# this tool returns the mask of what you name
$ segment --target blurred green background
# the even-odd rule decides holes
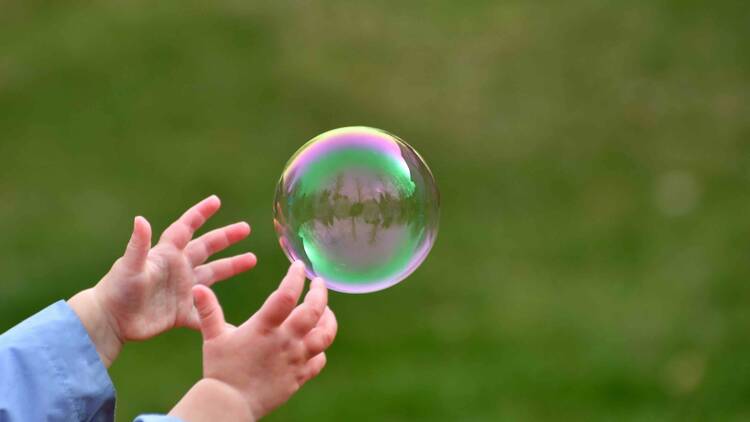
[[[326,370],[267,420],[450,421],[541,420],[750,420],[750,7],[743,1],[329,1],[160,1],[47,2],[0,1],[0,332],[50,303],[94,284],[124,249],[134,215],[144,214],[159,232],[186,207],[212,192],[221,196],[225,206],[210,227],[245,219],[253,225],[254,235],[229,253],[253,249],[261,259],[256,270],[215,287],[230,321],[243,322],[275,286],[287,265],[273,233],[271,206],[274,187],[285,161],[305,140],[334,127],[364,124],[395,132],[422,153],[438,180],[443,200],[441,233],[430,257],[412,277],[394,288],[368,295],[331,294],[341,328]],[[128,345],[110,372],[118,389],[118,416],[125,421],[142,412],[166,412],[200,375],[200,336],[180,329],[145,343]]]

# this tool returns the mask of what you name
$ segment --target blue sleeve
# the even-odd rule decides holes
[[[82,323],[65,301],[59,301],[24,321],[0,336],[0,421],[112,421],[114,416],[115,392],[106,370],[97,353]]]

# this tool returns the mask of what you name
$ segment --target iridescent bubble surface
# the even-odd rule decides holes
[[[426,258],[437,236],[439,215],[439,195],[432,173],[420,155],[410,146],[395,136],[382,130],[365,127],[347,127],[329,131],[314,138],[299,149],[288,162],[278,183],[274,203],[274,221],[281,247],[290,260],[303,260],[309,277],[322,276],[330,289],[350,293],[365,293],[385,289],[403,280],[413,272]]]

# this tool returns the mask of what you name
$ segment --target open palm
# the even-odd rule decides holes
[[[207,286],[253,268],[258,260],[251,252],[206,263],[210,256],[247,237],[251,230],[247,223],[241,222],[211,231],[193,240],[194,233],[221,207],[219,197],[211,196],[198,203],[187,211],[164,231],[157,245],[151,248],[151,227],[144,217],[136,217],[133,232],[124,256],[117,260],[110,271],[94,288],[95,297],[102,308],[107,310],[109,321],[121,341],[148,339],[174,327],[186,327],[199,330],[199,317],[193,304],[192,287],[200,283]]]

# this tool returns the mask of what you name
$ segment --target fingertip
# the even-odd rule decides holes
[[[327,308],[328,299],[328,295],[329,297],[327,286],[324,279],[320,277],[315,277],[314,282],[314,288],[319,290],[321,295],[323,299],[323,303]]]
[[[125,261],[129,269],[136,271],[141,269],[147,257],[150,248],[151,234],[150,224],[141,216],[136,216],[133,221],[133,229],[124,254]]]
[[[242,265],[242,269],[245,270],[250,269],[256,266],[257,264],[257,256],[253,253],[251,251],[240,256],[240,261]]]
[[[311,287],[318,288],[326,289],[326,285],[324,280],[320,277],[316,277],[312,280],[311,284]]]
[[[325,352],[321,352],[321,353],[313,357],[308,361],[309,371],[307,378],[308,380],[313,378],[319,375],[327,364],[327,358]]]
[[[305,265],[303,261],[298,259],[293,262],[290,267],[290,272],[300,273],[304,273],[305,269]]]
[[[197,284],[192,287],[192,291],[194,298],[198,300],[202,303],[205,303],[211,299],[216,297],[212,289],[207,286],[203,284]]]
[[[334,338],[338,330],[338,321],[336,317],[334,312],[327,306],[325,312],[324,312],[328,319],[329,317],[332,322],[331,325],[332,325],[332,329]]]
[[[336,317],[334,313],[327,305],[319,323],[326,327],[329,332],[332,332],[334,338],[338,329],[338,323]]]
[[[215,308],[214,303],[218,304],[216,297],[212,290],[208,286],[197,284],[192,289],[194,306],[198,311],[199,315],[203,318]]]
[[[201,285],[197,285],[192,288],[194,303],[199,319],[199,327],[203,335],[204,341],[209,340],[221,334],[222,331],[226,325],[221,307],[214,293],[208,287]]]
[[[328,292],[324,280],[320,277],[315,277],[311,282],[309,290],[314,296],[319,299],[320,313],[322,315],[324,308],[327,304],[328,296]]]
[[[206,286],[199,284],[192,287],[192,292],[194,304],[195,304],[197,308],[199,304],[203,304],[205,302],[208,288]]]
[[[211,195],[198,203],[194,208],[200,212],[204,219],[207,219],[220,209],[221,205],[221,199],[216,195]]]
[[[150,224],[147,219],[142,216],[139,215],[134,218],[134,230],[137,231],[144,233],[150,233]]]
[[[251,232],[251,226],[246,222],[242,221],[234,224],[230,226],[229,233],[230,239],[232,243],[239,241],[249,236]]]
[[[278,290],[282,290],[287,291],[297,299],[298,299],[304,289],[305,279],[304,263],[300,260],[296,260],[291,264],[287,273],[281,281]]]

